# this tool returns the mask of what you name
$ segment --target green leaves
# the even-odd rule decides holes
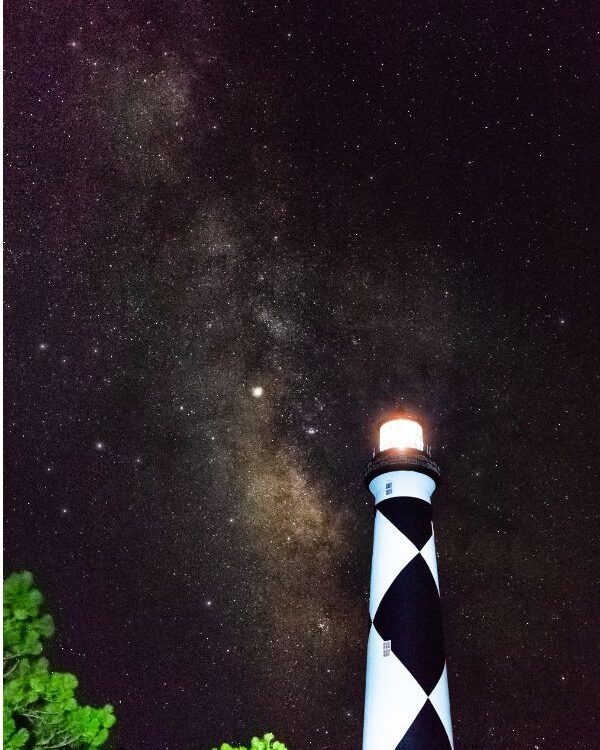
[[[4,707],[3,721],[4,750],[17,750],[25,745],[29,738],[29,732],[23,728],[17,730],[16,724],[9,710]]]
[[[5,671],[13,666],[6,663],[23,656],[38,655],[42,652],[41,638],[50,638],[55,631],[51,615],[39,615],[39,610],[43,602],[43,597],[40,591],[33,587],[33,575],[28,571],[20,573],[13,573],[4,581],[3,594],[3,615],[4,659]]]
[[[110,705],[99,708],[80,706],[75,696],[78,680],[73,674],[50,671],[48,660],[38,655],[42,652],[42,639],[50,637],[55,630],[50,615],[39,613],[44,598],[34,586],[31,572],[11,574],[4,582],[4,750],[18,750],[26,745],[33,750],[55,750],[59,748],[76,748],[80,750],[90,750],[104,744],[116,720]]]
[[[262,737],[264,738],[252,737],[249,750],[287,750],[286,746],[281,742],[274,740],[274,735],[271,733],[267,733]],[[223,743],[219,748],[213,748],[213,750],[248,750],[248,748],[243,746],[233,746],[227,743]]]

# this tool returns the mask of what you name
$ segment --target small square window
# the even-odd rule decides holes
[[[392,482],[388,482],[385,486],[385,495],[387,496],[392,494]]]
[[[392,641],[388,640],[383,642],[383,656],[386,657],[390,655],[391,651],[391,642]]]

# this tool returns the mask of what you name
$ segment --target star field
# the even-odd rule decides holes
[[[271,730],[294,750],[360,748],[368,626],[368,597],[373,511],[362,478],[378,419],[401,406],[420,414],[444,479],[433,500],[455,742],[460,748],[595,750],[599,731],[596,694],[598,598],[597,509],[598,305],[600,12],[594,3],[512,2],[369,4],[211,2],[68,4],[14,0],[5,11],[5,569],[32,569],[58,624],[52,663],[79,676],[85,700],[115,705],[114,748],[197,750]]]

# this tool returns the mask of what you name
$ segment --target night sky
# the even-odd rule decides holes
[[[114,704],[118,719],[111,746],[120,750],[197,750],[271,730],[294,750],[357,750],[361,743],[373,510],[362,479],[380,417],[403,407],[420,416],[445,477],[433,500],[456,750],[596,750],[598,743],[598,498],[600,154],[600,8],[596,2],[213,2],[62,2],[10,0],[5,11],[5,570],[32,569],[58,627],[50,652],[54,667],[78,674],[83,701]]]

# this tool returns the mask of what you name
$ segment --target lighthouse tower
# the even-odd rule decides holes
[[[370,631],[368,643],[363,750],[451,750],[453,745],[447,675],[443,642],[436,555],[431,516],[431,497],[439,480],[440,470],[423,441],[423,432],[419,422],[408,418],[393,418],[381,424],[379,449],[366,467],[365,481],[376,502],[370,596]]]

